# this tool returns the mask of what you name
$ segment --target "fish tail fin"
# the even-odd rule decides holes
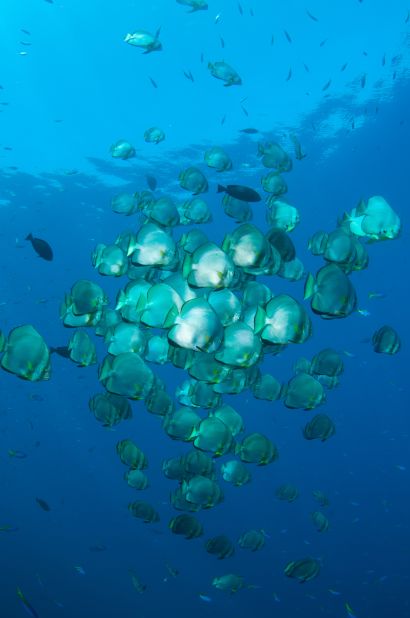
[[[25,239],[31,241],[33,238],[32,233],[29,233],[26,237]]]
[[[304,291],[304,300],[306,300],[312,297],[314,293],[315,289],[315,279],[311,273],[309,273],[307,278],[306,281]]]
[[[217,193],[224,192],[226,192],[226,187],[225,187],[222,185],[218,184],[217,189]]]

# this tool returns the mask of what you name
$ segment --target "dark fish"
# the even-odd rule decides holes
[[[21,41],[20,40],[20,44],[26,46],[31,46],[32,44],[31,42]]]
[[[241,108],[244,114],[248,117],[249,115],[248,111],[241,105]]]
[[[382,58],[381,64],[383,65],[381,66],[385,66],[386,62],[386,54],[384,54]]]
[[[223,186],[218,184],[217,191],[218,193],[223,192],[234,198],[242,201],[251,202],[257,202],[261,201],[261,197],[258,192],[251,188],[245,186],[239,185],[231,185]]]
[[[250,8],[250,12],[249,10],[250,14],[250,16],[254,17],[252,16],[254,16],[254,12],[252,8]]]
[[[320,21],[306,9],[306,12],[309,18],[316,22]]]
[[[53,258],[53,252],[51,246],[44,240],[39,238],[33,237],[31,233],[26,237],[26,240],[30,241],[34,250],[39,256],[48,261],[51,261]]]
[[[59,346],[55,347],[50,347],[50,354],[55,353],[62,357],[66,358],[70,358],[70,352],[68,347],[66,346]]]
[[[243,15],[243,9],[240,3],[238,1],[238,8],[240,15]]]
[[[326,84],[322,87],[322,91],[325,91],[330,87],[331,83],[332,80],[330,78],[327,83],[326,81]]]
[[[36,497],[35,499],[38,504],[42,510],[49,512],[51,509],[47,502],[44,500],[40,498]]]
[[[348,65],[347,61],[346,63],[343,64],[340,70],[342,72],[345,70]]]
[[[322,47],[324,46],[327,41],[327,39],[323,39],[325,40],[321,41],[319,46]]]
[[[292,39],[288,32],[285,30],[284,29],[284,34],[289,43],[292,43]]]
[[[1,105],[6,106],[10,105],[9,104],[9,102],[2,102]]]
[[[223,48],[225,47],[225,43],[223,38],[222,37],[221,35],[220,37],[221,47]]]
[[[51,4],[54,3],[54,0],[44,0],[47,2]]]
[[[366,74],[363,74],[360,81],[361,87],[362,88],[364,88],[366,85]]]
[[[21,32],[27,35],[31,35],[31,32],[27,30],[22,28],[23,29],[20,29]]]
[[[408,11],[405,19],[405,23],[408,23],[410,19],[410,11]]]
[[[105,545],[101,544],[97,544],[89,547],[89,551],[94,552],[101,552],[106,550],[107,548]]]
[[[191,71],[185,72],[187,71],[183,71],[184,76],[189,80],[192,82],[194,82],[194,79],[192,74]]]
[[[11,151],[14,149],[11,147],[7,146],[3,148],[3,149],[7,151]]]
[[[156,82],[155,83],[154,79],[149,76],[149,79],[154,88],[158,88],[158,86]]]
[[[226,115],[224,115],[221,119],[221,120],[220,124],[223,125],[224,125],[224,124],[226,120]]]
[[[240,130],[240,132],[248,134],[257,134],[259,131],[257,129],[253,128],[249,127],[251,128],[247,128]]]
[[[304,63],[303,62],[304,69],[305,67],[306,72],[310,72],[310,70],[308,66]]]
[[[155,191],[155,190],[157,186],[157,181],[155,177],[151,175],[147,174],[146,177],[147,184],[149,188],[151,191]]]
[[[287,76],[286,81],[289,81],[291,79],[292,75],[292,68],[290,68]]]

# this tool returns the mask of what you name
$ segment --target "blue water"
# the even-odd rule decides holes
[[[111,243],[122,230],[136,227],[136,221],[112,213],[109,200],[120,191],[145,190],[147,172],[158,178],[159,193],[182,199],[190,197],[177,184],[178,173],[190,164],[201,166],[211,184],[206,198],[214,220],[201,228],[217,243],[236,225],[224,215],[215,187],[220,177],[203,164],[203,152],[211,145],[223,146],[234,161],[234,170],[221,178],[258,188],[264,171],[255,155],[258,140],[279,140],[290,153],[289,131],[296,133],[307,156],[286,175],[289,201],[300,209],[301,222],[291,235],[306,269],[315,272],[323,263],[306,249],[309,237],[318,229],[332,230],[341,214],[373,195],[383,195],[402,219],[403,231],[397,240],[369,245],[370,267],[351,276],[367,318],[357,313],[345,319],[325,321],[310,312],[315,332],[304,346],[289,346],[280,356],[265,358],[263,369],[284,382],[291,378],[293,364],[301,355],[310,358],[325,346],[348,352],[341,382],[317,411],[330,414],[336,425],[336,435],[326,443],[304,441],[301,430],[312,413],[252,399],[250,391],[223,399],[242,414],[247,432],[261,431],[279,446],[280,460],[263,468],[252,468],[252,483],[239,489],[223,484],[225,499],[219,507],[198,513],[206,535],[190,542],[171,534],[166,525],[175,513],[168,500],[176,484],[162,476],[161,460],[187,452],[187,444],[171,441],[162,430],[160,419],[147,413],[142,402],[132,402],[134,418],[106,431],[88,410],[88,399],[100,389],[96,367],[79,368],[64,358],[53,356],[51,381],[30,383],[0,372],[0,526],[10,525],[16,530],[0,532],[0,616],[11,618],[25,615],[15,589],[20,588],[41,618],[196,616],[243,616],[344,617],[348,602],[357,617],[410,616],[409,599],[409,382],[408,185],[410,125],[409,32],[406,1],[289,2],[276,6],[265,0],[241,3],[209,0],[209,10],[191,14],[173,0],[146,3],[119,0],[115,3],[74,0],[3,0],[1,24],[0,110],[0,329],[7,334],[13,327],[31,322],[51,346],[66,344],[71,334],[59,320],[59,305],[75,280],[88,278],[101,284],[112,301],[127,279],[101,278],[91,265],[91,254],[97,242]],[[223,533],[234,539],[250,528],[263,528],[267,535],[265,549],[251,554],[237,547],[234,557],[222,562],[204,552],[204,539]],[[138,494],[123,481],[124,468],[115,451],[117,441],[131,437],[148,456],[150,488]],[[368,338],[385,322],[398,330],[403,344],[399,355],[375,355]],[[162,51],[146,55],[122,42],[125,34],[139,28],[154,32],[161,26]],[[284,576],[286,563],[307,556],[321,560],[321,575],[302,585]],[[209,74],[206,62],[225,59],[241,73],[243,86],[226,88]],[[126,506],[134,499],[146,499],[160,512],[161,523],[148,526],[130,516]],[[309,516],[318,506],[311,496],[319,488],[330,497],[328,533],[319,534]],[[231,596],[212,587],[212,578],[231,572],[241,574],[251,586]],[[24,237],[30,232],[51,242],[55,256],[52,263],[37,258]],[[137,151],[136,158],[124,162],[111,159],[109,146],[119,138],[130,139]],[[268,280],[274,293],[289,293],[303,301],[303,282],[290,283],[276,277]],[[275,489],[284,482],[297,485],[301,497],[292,505],[276,500]],[[152,367],[172,393],[185,378],[183,371]],[[157,146],[143,143],[144,129],[154,125],[162,126],[168,138]],[[264,204],[255,204],[253,222],[265,230]],[[130,568],[148,588],[141,595],[131,586]],[[25,460],[8,457],[9,448],[27,453]],[[34,498],[45,498],[52,510],[42,511]],[[260,135],[238,133],[245,127],[258,127]],[[169,577],[167,562],[180,572],[176,578]],[[368,300],[370,291],[383,292],[384,298]],[[192,70],[195,82],[186,81],[182,71]],[[97,341],[100,362],[105,354],[103,341]],[[92,552],[90,546],[105,545],[105,551]]]

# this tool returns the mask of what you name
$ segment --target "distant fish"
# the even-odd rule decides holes
[[[346,63],[344,63],[341,67],[340,71],[343,72],[345,70],[348,65],[347,61]]]
[[[286,38],[289,43],[292,43],[292,39],[288,32],[285,30],[283,31]]]
[[[287,76],[286,81],[289,81],[291,79],[292,75],[292,68],[290,68]]]
[[[89,546],[89,551],[92,552],[96,553],[98,552],[102,552],[108,549],[107,548],[104,544],[97,544]]]
[[[75,571],[81,575],[83,575],[83,577],[86,573],[83,567],[81,566],[74,566]]]
[[[243,15],[243,9],[240,3],[238,2],[237,4],[240,15]]]
[[[222,37],[221,35],[220,37],[221,47],[223,48],[225,47],[225,43],[223,38]]]
[[[20,44],[26,46],[31,46],[32,44],[31,42],[21,41],[20,40]]]
[[[219,14],[218,13],[215,17],[214,22],[215,24],[219,23],[220,19],[221,19],[221,15]]]
[[[194,82],[194,79],[192,74],[191,71],[185,72],[187,71],[183,71],[184,76],[189,80],[192,82]]]
[[[198,595],[201,600],[208,603],[212,602],[212,598],[207,595],[201,593]]]
[[[348,618],[356,618],[356,615],[350,605],[346,601],[345,606],[345,608],[348,616],[350,617]]]
[[[68,347],[69,346],[59,346],[55,347],[50,347],[50,354],[54,354],[53,353],[57,354],[62,357],[66,358],[70,358],[70,351]]]
[[[382,299],[386,298],[386,294],[385,294],[381,292],[369,292],[368,294],[368,298],[371,299]]]
[[[274,36],[272,33],[270,44],[272,47],[274,44]]]
[[[323,47],[326,43],[328,39],[325,39],[321,41],[319,45],[321,47]]]
[[[154,88],[158,88],[158,86],[154,79],[153,78],[149,76],[149,79]]]
[[[13,532],[18,531],[18,529],[17,527],[13,527],[9,525],[1,525],[0,528],[0,532]]]
[[[371,315],[369,311],[365,309],[359,308],[358,310],[357,308],[357,313],[358,313],[364,317],[367,317]]]
[[[307,66],[304,62],[303,64],[304,68],[305,68],[306,72],[310,72],[310,70],[308,66],[308,64]]]
[[[55,3],[54,2],[54,0],[44,0],[47,2],[51,4]]]
[[[328,591],[332,596],[340,596],[341,594],[340,592],[331,588],[329,588]]]
[[[14,458],[21,459],[25,459],[27,456],[27,454],[22,451],[10,449],[9,448],[8,453],[9,457]]]
[[[224,115],[221,119],[220,124],[223,125],[224,125],[224,124],[226,120],[226,115]]]
[[[408,23],[410,19],[410,11],[408,11],[406,17],[404,21],[406,22],[404,23]]]
[[[306,9],[306,12],[309,18],[314,21],[317,22],[319,21],[318,18],[317,18],[313,15]]]
[[[20,29],[21,32],[27,35],[31,35],[31,32],[27,30],[22,28],[23,29]]]
[[[259,131],[257,129],[250,127],[249,128],[241,129],[240,132],[248,134],[257,134]]]
[[[51,509],[48,503],[44,500],[40,498],[36,497],[35,499],[37,503],[40,507],[43,510],[47,512],[51,510]]]
[[[35,237],[30,233],[26,238],[26,240],[30,241],[35,252],[42,258],[50,262],[53,258],[53,252],[51,247],[45,240]]]
[[[241,105],[241,108],[244,114],[248,117],[249,115],[248,110],[247,112],[246,108],[243,108],[245,107]]]
[[[326,91],[330,86],[332,81],[330,78],[322,88],[322,91]]]
[[[155,190],[157,186],[157,181],[155,177],[149,174],[147,174],[146,177],[147,184],[149,188],[151,191],[155,191]]]
[[[363,74],[360,81],[361,88],[364,88],[366,85],[366,81],[367,77],[366,74]]]
[[[261,197],[258,192],[251,188],[245,186],[239,185],[231,185],[223,186],[218,184],[217,191],[218,193],[223,192],[236,199],[248,202],[257,202],[261,201]]]
[[[39,615],[26,598],[20,589],[21,588],[17,588],[17,595],[24,607],[27,613],[33,618],[39,618]],[[45,0],[49,2],[51,1],[49,0]]]

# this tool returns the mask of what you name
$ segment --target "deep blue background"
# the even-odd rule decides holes
[[[7,6],[9,46],[5,46],[5,60],[13,38],[13,60],[36,62],[24,75],[6,63],[2,69],[0,99],[9,103],[0,114],[2,148],[0,178],[0,328],[5,333],[18,324],[31,323],[41,332],[49,345],[65,345],[71,333],[64,329],[58,317],[59,304],[76,279],[89,278],[101,283],[112,301],[125,280],[101,279],[91,266],[90,255],[97,242],[111,243],[119,232],[137,224],[110,212],[110,199],[121,189],[132,191],[145,189],[145,173],[155,174],[161,191],[187,198],[175,183],[180,170],[189,163],[202,165],[203,152],[211,142],[225,147],[235,163],[235,170],[223,179],[259,185],[262,170],[255,156],[258,138],[237,133],[240,127],[257,125],[266,137],[288,144],[288,128],[295,129],[308,156],[287,175],[288,199],[300,209],[301,223],[291,235],[306,269],[315,271],[323,262],[308,253],[307,240],[318,229],[332,230],[338,217],[364,197],[382,194],[403,219],[403,232],[399,240],[369,245],[369,269],[352,275],[361,307],[371,312],[367,318],[357,313],[342,321],[324,321],[313,315],[314,334],[307,344],[266,359],[264,368],[283,382],[291,378],[293,362],[329,346],[348,353],[341,382],[320,409],[333,417],[338,433],[326,444],[304,441],[300,430],[312,414],[254,400],[249,392],[224,399],[243,415],[247,432],[264,431],[279,447],[280,459],[269,467],[252,469],[253,483],[239,489],[224,485],[225,503],[199,515],[208,537],[225,532],[235,540],[245,529],[263,528],[268,536],[264,550],[251,554],[238,548],[234,558],[220,562],[205,552],[202,539],[189,542],[170,534],[166,523],[174,514],[167,497],[176,484],[162,477],[161,460],[187,451],[187,445],[173,442],[162,432],[160,419],[147,414],[142,403],[133,403],[134,418],[107,432],[88,411],[88,398],[100,389],[95,367],[79,369],[63,358],[53,357],[52,380],[36,384],[24,382],[2,371],[0,375],[0,524],[18,527],[16,532],[0,532],[0,614],[10,618],[25,614],[14,592],[19,585],[42,618],[50,617],[187,616],[259,615],[285,617],[345,616],[344,602],[350,603],[358,617],[408,616],[409,556],[409,356],[408,193],[410,122],[405,3],[395,2],[385,14],[377,2],[371,7],[349,2],[344,14],[340,3],[318,23],[325,39],[329,29],[338,43],[319,60],[311,51],[311,63],[323,77],[311,85],[318,100],[300,117],[293,98],[306,90],[305,75],[293,77],[295,96],[286,91],[286,74],[295,57],[281,59],[282,76],[271,75],[266,57],[257,48],[263,22],[268,43],[271,30],[287,54],[281,28],[299,34],[293,44],[302,46],[304,34],[297,14],[275,27],[260,20],[255,33],[249,25],[251,44],[234,38],[252,18],[238,15],[236,3],[215,3],[208,13],[186,16],[182,5],[159,3],[137,11],[133,3],[119,3],[116,24],[110,22],[90,3],[83,19],[78,20],[79,3],[49,5],[38,0],[38,8]],[[344,15],[354,41],[359,15],[356,10],[367,11],[361,32],[379,66],[383,50],[370,35],[372,15],[376,24],[396,18],[400,75],[393,81],[392,42],[385,75],[387,93],[366,91],[367,101],[357,101],[355,88],[320,92],[330,74],[326,62],[340,68],[346,31],[335,23]],[[225,59],[238,67],[246,65],[254,87],[231,93],[202,70],[198,94],[187,100],[185,79],[154,90],[146,80],[137,87],[126,61],[117,58],[135,52],[135,63],[153,63],[147,74],[165,79],[175,63],[174,41],[183,42],[198,58],[207,42],[206,58],[222,53],[206,35],[222,8],[229,14],[220,33],[233,44]],[[150,488],[137,496],[122,479],[124,469],[115,452],[116,442],[130,437],[148,454]],[[170,52],[144,57],[136,49],[115,46],[135,20],[154,31],[160,24]],[[375,355],[367,339],[385,322],[398,329],[404,346],[397,357]],[[218,243],[234,225],[223,213],[215,190],[217,173],[205,170],[210,182],[208,201],[215,221],[201,228]],[[317,579],[302,586],[283,575],[285,563],[308,555],[321,559],[323,570]],[[313,527],[309,514],[318,507],[311,494],[320,488],[330,496],[330,530],[321,536]],[[212,578],[229,572],[241,573],[253,587],[230,597],[211,587]],[[160,511],[161,524],[147,526],[129,516],[127,502],[142,497]],[[107,154],[110,143],[129,134],[137,147],[137,160],[116,163]],[[168,137],[155,159],[141,141],[141,131],[152,124],[163,126]],[[24,239],[28,232],[49,239],[56,255],[52,264],[38,259]],[[68,64],[44,71],[42,41],[56,38]],[[274,498],[275,488],[286,482],[297,484],[301,497],[291,505]],[[275,294],[283,290],[303,299],[303,284],[272,278],[269,284]],[[114,61],[102,75],[90,73],[97,45]],[[154,368],[172,391],[185,377],[182,371]],[[128,570],[133,569],[148,588],[141,596],[133,589]],[[32,31],[33,47],[18,47],[21,26]],[[362,72],[363,53],[345,56],[354,66],[353,80]],[[247,119],[240,110],[239,100],[248,95],[256,110]],[[266,230],[263,205],[254,206],[254,222]],[[26,460],[8,458],[8,448],[27,452]],[[46,499],[52,510],[46,514],[35,502],[36,496]],[[323,15],[326,7],[317,2],[308,7],[314,15]],[[166,562],[180,570],[177,579],[169,578]],[[107,551],[92,553],[88,547],[102,542]],[[102,89],[85,87],[87,73]],[[205,29],[199,42],[188,26],[194,18],[198,36]],[[369,291],[383,292],[385,298],[368,300]],[[304,16],[305,4],[295,1],[292,7]],[[280,96],[282,107],[273,111],[270,101]],[[146,116],[153,95],[157,106],[150,117]],[[364,68],[377,80],[375,64]],[[211,596],[210,604],[199,599],[199,592]],[[75,167],[79,172],[69,176],[62,171]],[[85,577],[74,571],[77,565],[84,567]],[[99,341],[99,359],[104,357],[104,345]],[[52,65],[55,55],[50,47],[47,56]],[[68,88],[77,70],[76,88]],[[104,112],[95,106],[99,95]],[[226,112],[228,127],[219,121]],[[285,114],[293,105],[295,116]]]

